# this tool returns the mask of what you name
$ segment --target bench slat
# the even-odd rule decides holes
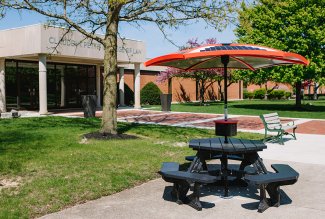
[[[228,155],[227,158],[231,160],[235,160],[242,161],[243,159],[243,157],[242,156],[234,155]],[[186,155],[185,160],[189,161],[193,161],[196,156],[194,155],[192,156],[187,156]],[[221,159],[222,157],[222,155],[218,155],[220,154],[216,155],[215,155],[210,158],[212,159]]]
[[[276,113],[264,114],[263,113],[263,117],[266,118],[271,117],[278,116],[278,113],[274,112]]]
[[[298,127],[295,125],[288,125],[286,126],[282,126],[282,129],[285,130],[292,129]]]
[[[282,129],[282,126],[279,124],[273,124],[271,125],[267,125],[267,128],[270,129]]]
[[[299,176],[299,172],[298,174],[293,168],[288,165],[284,164],[272,164],[271,166],[277,173],[281,172],[279,173],[287,173],[289,175],[295,175]]]
[[[179,163],[175,162],[163,162],[160,172],[176,171],[180,170],[179,169]]]
[[[256,175],[247,175],[246,174],[245,179],[258,185],[262,184],[266,184],[276,182],[288,181],[293,180],[297,180],[299,176],[299,174],[293,169],[288,165],[282,164],[273,164],[272,167],[276,172],[277,173],[272,173]]]
[[[289,175],[281,173],[270,173],[266,174],[254,175],[249,175],[245,176],[245,179],[258,185],[262,184],[266,184],[274,182],[279,182],[286,181],[295,180],[299,177],[296,175]]]
[[[277,118],[273,117],[271,118],[265,118],[264,120],[268,123],[273,123],[280,122],[280,121],[279,117],[275,117]]]
[[[203,183],[209,184],[207,183],[213,183],[217,181],[217,177],[206,174],[195,173],[180,171],[173,171],[169,172],[165,172],[161,173],[162,176],[168,178],[183,180],[196,181],[194,182]]]

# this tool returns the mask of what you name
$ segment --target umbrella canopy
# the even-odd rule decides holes
[[[224,81],[225,107],[224,105],[225,113],[224,112],[226,121],[228,112],[227,107],[227,69],[247,69],[254,70],[273,66],[295,64],[309,65],[309,61],[299,54],[287,52],[271,48],[256,45],[244,44],[211,44],[181,51],[154,58],[145,62],[145,66],[165,66],[177,68],[185,71],[210,69],[215,68],[224,68]]]

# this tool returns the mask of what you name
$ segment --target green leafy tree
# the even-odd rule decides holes
[[[137,27],[146,22],[154,23],[164,34],[166,29],[176,29],[182,25],[187,25],[200,20],[204,20],[207,24],[219,29],[223,29],[228,22],[234,19],[233,14],[237,1],[209,0],[188,0],[186,1],[176,0],[96,0],[92,1],[88,0],[36,0],[0,0],[0,13],[2,14],[7,10],[23,10],[32,11],[48,17],[51,24],[67,27],[67,30],[73,29],[78,31],[88,38],[97,41],[104,46],[104,70],[103,77],[104,81],[103,110],[101,128],[100,132],[104,134],[117,134],[117,128],[116,100],[117,62],[117,40],[119,25],[124,22],[129,23]],[[98,32],[103,33],[103,36],[97,35]]]
[[[255,84],[260,86],[261,88],[263,84],[264,85],[266,90],[268,89],[267,84],[268,81],[273,80],[273,77],[272,72],[267,69],[262,70],[260,69],[259,69],[255,71],[247,70],[236,70],[235,73],[239,79],[243,81],[244,85],[247,86],[251,84]]]
[[[257,0],[249,6],[243,3],[239,12],[239,23],[235,31],[240,42],[263,45],[279,49],[285,51],[297,53],[306,57],[310,62],[309,66],[294,65],[287,67],[276,67],[269,71],[270,77],[274,80],[280,82],[285,82],[290,83],[296,86],[296,104],[299,108],[301,104],[300,92],[302,81],[310,79],[320,84],[324,83],[325,74],[324,72],[325,26],[325,1],[313,0]]]

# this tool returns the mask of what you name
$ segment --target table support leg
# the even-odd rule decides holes
[[[253,164],[258,174],[266,174],[267,172],[267,170],[263,163],[262,159],[259,157],[258,153],[246,153],[248,154],[244,154],[244,159],[241,163],[239,169],[240,171],[244,171],[245,167],[250,165]]]
[[[206,159],[209,157],[210,153],[202,153],[201,155],[199,151],[196,155],[196,156],[191,163],[191,164],[188,170],[190,172],[201,172],[202,170],[206,171],[208,170],[207,168]]]
[[[224,155],[223,153],[221,160],[221,173],[222,179],[224,183],[224,196],[227,197],[228,197],[228,162],[227,155]]]

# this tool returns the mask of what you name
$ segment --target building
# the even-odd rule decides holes
[[[39,110],[40,114],[46,114],[50,108],[72,108],[81,106],[81,95],[92,94],[97,95],[97,107],[102,105],[103,88],[102,79],[104,50],[101,44],[86,38],[76,30],[66,33],[66,29],[39,24],[0,31],[0,112],[4,112],[8,109],[18,109]],[[126,84],[134,93],[134,108],[140,108],[140,90],[148,82],[155,81],[155,77],[164,68],[156,67],[144,68],[142,64],[146,59],[146,47],[144,42],[136,40],[124,39],[118,39],[118,62],[119,70],[118,74],[119,88],[119,104],[124,106],[124,89]],[[174,78],[173,83],[173,102],[196,100],[195,81],[188,79]],[[242,83],[231,85],[229,94],[231,99],[242,99]],[[160,89],[167,94],[167,84],[159,84]]]

